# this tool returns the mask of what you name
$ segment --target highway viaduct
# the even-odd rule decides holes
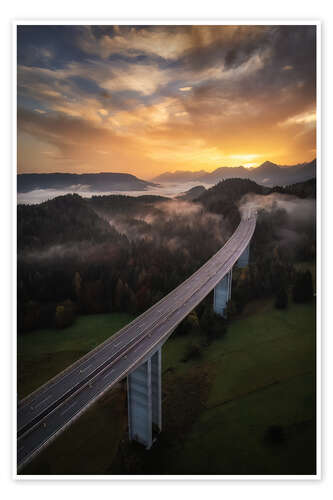
[[[19,471],[109,389],[120,380],[127,377],[128,399],[128,417],[129,439],[137,441],[149,449],[154,441],[153,430],[162,431],[162,384],[161,379],[162,347],[180,322],[214,289],[214,312],[225,317],[227,304],[231,296],[232,269],[235,264],[242,268],[249,263],[249,248],[256,224],[256,213],[251,213],[242,218],[236,230],[222,248],[198,270],[165,297],[114,335],[91,351],[18,403],[17,414],[17,466]]]

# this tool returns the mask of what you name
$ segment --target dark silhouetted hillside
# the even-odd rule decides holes
[[[58,173],[32,174],[21,174],[17,176],[17,188],[18,192],[27,192],[38,189],[74,190],[74,192],[83,189],[90,191],[106,192],[111,191],[127,191],[131,190],[144,191],[148,187],[155,186],[156,184],[142,180],[133,175],[124,173],[111,173],[86,174]]]
[[[206,188],[203,186],[196,186],[194,187],[183,193],[182,193],[176,197],[178,199],[188,201],[192,201],[200,196],[205,192],[206,192]]]
[[[262,185],[270,187],[278,185],[286,185],[305,181],[316,176],[316,160],[291,166],[283,166],[267,161],[255,168],[246,168],[242,166],[236,167],[221,167],[209,173],[204,171],[196,172],[184,171],[168,172],[160,175],[154,179],[157,182],[201,182],[209,184],[215,184],[221,180],[233,178],[246,179],[252,180]]]

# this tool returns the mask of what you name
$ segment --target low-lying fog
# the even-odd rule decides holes
[[[85,189],[61,190],[51,189],[39,189],[24,193],[18,193],[17,198],[17,204],[38,204],[53,198],[64,195],[76,193],[83,197],[89,198],[93,196],[122,195],[126,195],[135,197],[145,195],[152,195],[170,197],[174,197],[187,191],[195,186],[202,185],[208,189],[211,185],[195,182],[190,182],[186,183],[162,183],[157,187],[152,187],[143,191],[111,191],[107,192],[89,191]]]
[[[296,222],[303,222],[314,223],[316,214],[316,201],[313,199],[301,199],[295,196],[286,194],[274,193],[267,195],[257,195],[249,193],[242,198],[239,204],[239,207],[242,215],[246,214],[250,211],[263,209],[269,212],[275,211],[281,209],[286,211],[289,216]]]

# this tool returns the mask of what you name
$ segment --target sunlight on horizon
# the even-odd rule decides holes
[[[79,173],[116,172],[129,173],[144,178],[152,178],[166,171],[185,170],[210,172],[222,166],[253,168],[268,160],[285,166],[310,161],[316,156],[316,89],[315,26],[172,26],[133,26],[130,30],[125,26],[53,26],[52,30],[45,30],[42,26],[18,26],[18,60],[17,71],[18,93],[18,173],[67,172]]]

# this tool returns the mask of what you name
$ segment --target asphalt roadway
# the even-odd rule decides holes
[[[254,215],[241,221],[235,232],[220,250],[190,277],[161,300],[114,335],[101,344],[18,403],[17,416],[17,456],[18,472],[24,466],[113,385],[126,376],[156,351],[167,339],[178,325],[214,288],[219,281],[229,272],[252,238],[256,223],[256,217]]]

